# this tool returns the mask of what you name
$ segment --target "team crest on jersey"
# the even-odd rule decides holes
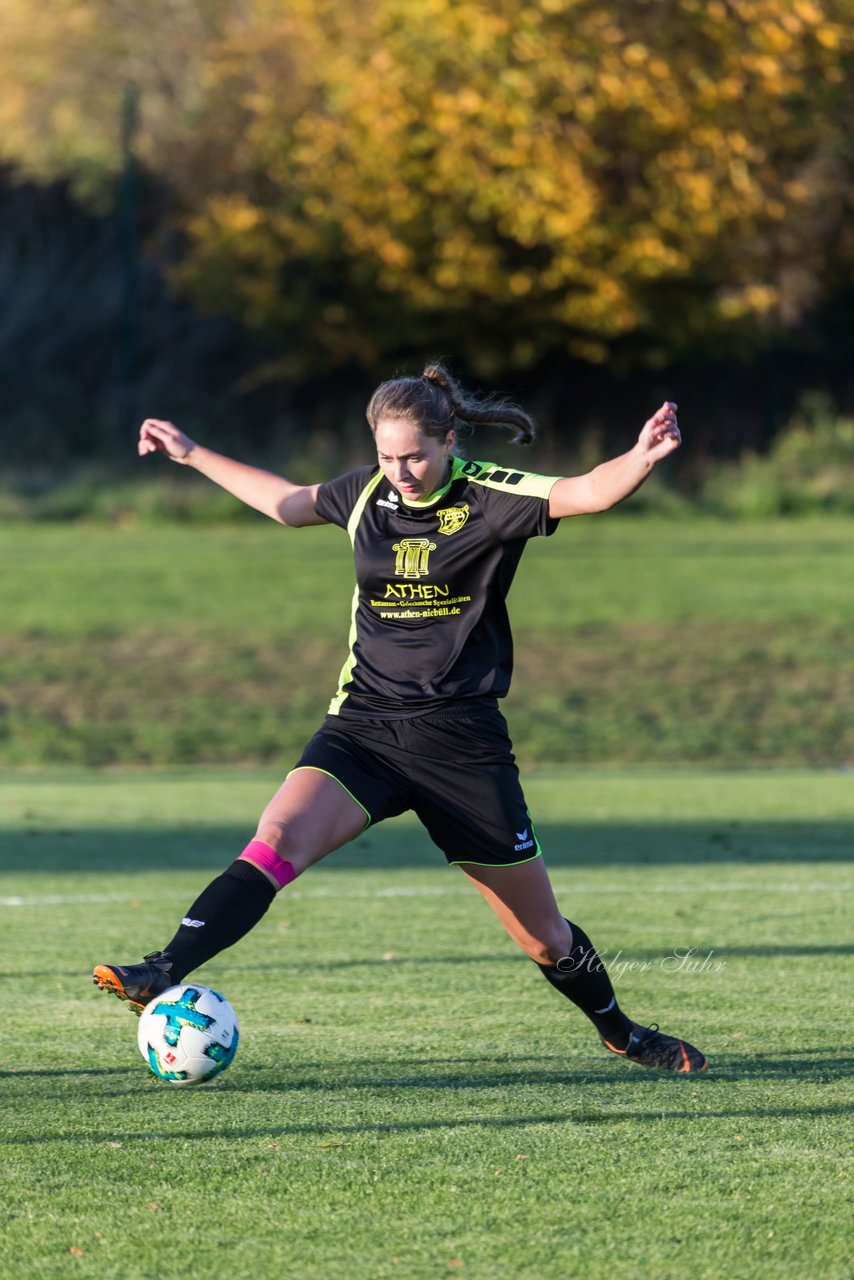
[[[395,575],[410,579],[429,575],[429,554],[436,549],[436,545],[427,538],[406,538],[394,544],[392,549],[397,553],[395,568]]]
[[[468,519],[470,512],[469,504],[462,505],[437,511],[439,522],[438,533],[449,536],[461,529]]]

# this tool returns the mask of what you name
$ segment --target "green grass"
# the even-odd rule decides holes
[[[843,765],[854,760],[854,676],[848,654],[854,618],[850,521],[829,519],[733,524],[703,518],[676,520],[617,514],[566,522],[554,538],[529,545],[510,598],[517,648],[516,677],[506,711],[523,762],[758,765]],[[284,530],[260,517],[257,522],[214,527],[154,526],[16,525],[0,529],[0,763],[5,765],[239,763],[290,766],[324,713],[346,651],[353,574],[346,536],[335,529]]]
[[[178,1091],[151,1079],[135,1047],[135,1022],[124,1008],[88,986],[87,971],[97,959],[130,959],[165,940],[202,881],[235,855],[277,779],[275,771],[8,774],[0,785],[4,1005],[0,1253],[11,1276],[133,1280],[234,1276],[268,1280],[430,1280],[453,1273],[484,1280],[643,1275],[701,1280],[844,1280],[854,1266],[846,1206],[851,1167],[850,908],[854,789],[845,773],[548,769],[530,774],[527,789],[562,904],[608,952],[621,1001],[633,1015],[681,1032],[708,1051],[713,1070],[698,1079],[646,1073],[603,1055],[584,1021],[514,950],[474,891],[405,819],[374,830],[290,888],[252,935],[199,973],[233,1000],[242,1021],[243,1044],[232,1069],[210,1086]],[[687,948],[710,964],[693,973],[671,958]]]

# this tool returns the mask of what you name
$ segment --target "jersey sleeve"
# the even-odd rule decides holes
[[[480,490],[484,515],[493,533],[503,541],[540,536],[551,536],[560,524],[559,520],[548,516],[548,502],[551,489],[560,477],[524,472],[487,463],[468,465],[481,468],[478,474],[469,477]]]
[[[320,485],[318,490],[315,508],[318,514],[325,520],[346,529],[352,513],[365,488],[377,470],[376,465],[366,465]]]

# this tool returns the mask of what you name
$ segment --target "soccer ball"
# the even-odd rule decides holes
[[[183,984],[168,988],[145,1007],[139,1019],[138,1030],[139,1049],[154,1074],[161,1080],[180,1085],[200,1083],[222,1072],[231,1064],[237,1051],[239,1036],[238,1020],[231,1005],[217,992],[197,984]]]

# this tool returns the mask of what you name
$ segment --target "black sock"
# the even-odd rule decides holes
[[[619,1008],[610,978],[590,939],[580,927],[568,921],[573,934],[573,946],[570,954],[553,965],[538,965],[549,982],[579,1008],[595,1026],[600,1036],[619,1049],[627,1047],[632,1023]]]
[[[177,932],[164,950],[170,954],[173,963],[168,975],[178,984],[186,975],[238,941],[257,924],[269,908],[276,892],[269,880],[260,870],[246,860],[238,859],[206,887],[193,903]]]

